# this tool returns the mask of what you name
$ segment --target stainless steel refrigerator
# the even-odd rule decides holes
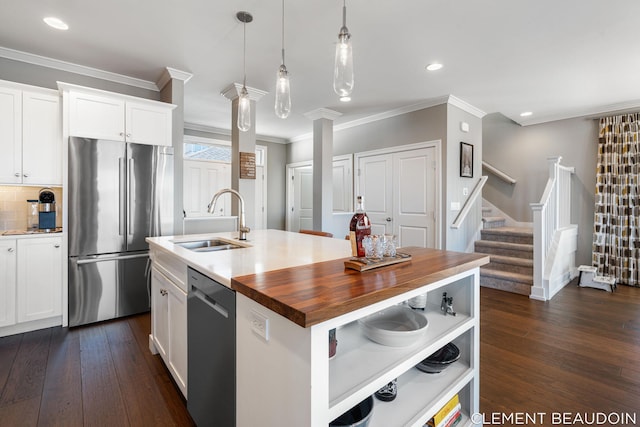
[[[173,234],[173,149],[169,147],[72,137],[69,141],[68,160],[68,180],[69,208],[68,217],[69,255],[69,326],[76,326],[147,311],[150,307],[150,287],[147,237]]]

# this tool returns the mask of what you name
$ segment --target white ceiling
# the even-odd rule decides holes
[[[63,0],[20,1],[0,0],[0,46],[5,56],[9,49],[136,78],[156,84],[166,66],[193,74],[185,89],[185,122],[223,129],[231,128],[230,102],[219,93],[232,83],[242,81],[242,24],[235,19],[236,11],[245,10],[254,15],[254,21],[247,25],[247,86],[270,92],[258,102],[256,132],[261,135],[289,139],[312,132],[312,122],[303,114],[319,108],[327,108],[344,114],[334,122],[337,126],[358,119],[452,95],[487,113],[500,112],[522,125],[640,106],[640,44],[637,37],[640,0],[347,0],[347,25],[351,33],[354,52],[355,86],[351,103],[340,103],[331,86],[335,43],[341,23],[341,0],[286,0],[286,64],[291,75],[292,113],[287,120],[278,119],[273,112],[275,77],[280,62],[281,24],[281,0]],[[44,16],[56,16],[69,23],[70,29],[64,32],[49,28],[41,21]],[[443,62],[444,68],[435,72],[424,71],[430,62]],[[530,110],[535,114],[523,120],[518,114]]]

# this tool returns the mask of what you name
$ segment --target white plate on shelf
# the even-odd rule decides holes
[[[358,321],[366,337],[373,341],[386,346],[397,347],[409,346],[417,341],[423,336],[427,329],[428,325],[428,321],[425,316],[414,311],[410,307],[396,305],[388,308],[363,318]]]

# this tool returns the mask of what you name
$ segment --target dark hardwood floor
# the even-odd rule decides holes
[[[522,296],[484,288],[481,292],[481,389],[480,408],[488,420],[492,414],[539,413],[551,414],[559,412],[582,413],[604,412],[633,413],[640,412],[640,289],[622,286],[613,294],[569,284],[550,302],[534,301]],[[149,315],[145,314],[75,329],[55,328],[0,338],[0,426],[193,426],[184,401],[159,357],[151,355],[148,349]]]

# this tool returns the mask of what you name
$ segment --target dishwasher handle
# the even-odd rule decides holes
[[[200,300],[213,309],[225,318],[229,318],[229,311],[213,299],[197,288],[192,286],[192,295]]]

